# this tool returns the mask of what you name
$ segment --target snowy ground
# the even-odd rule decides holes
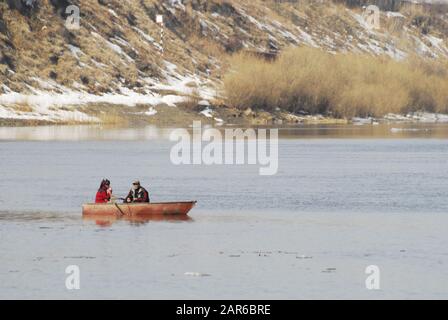
[[[7,92],[0,95],[0,119],[41,120],[59,122],[69,121],[74,122],[98,122],[100,120],[77,110],[76,107],[100,103],[133,107],[137,105],[149,105],[146,115],[151,116],[157,113],[153,106],[164,105],[175,107],[179,103],[186,101],[192,93],[198,93],[202,99],[202,104],[209,104],[209,100],[214,99],[214,91],[197,76],[191,74],[183,75],[177,72],[177,68],[173,63],[166,62],[165,82],[158,82],[150,78],[144,79],[145,83],[144,94],[133,91],[123,86],[119,88],[120,93],[111,93],[100,95],[95,95],[82,90],[77,91],[62,86],[51,80],[33,79],[38,85],[39,89],[29,87],[30,93],[22,93],[14,92],[4,85],[2,90]],[[161,90],[173,92],[173,94],[158,94]],[[24,111],[20,106],[24,106],[33,109]]]

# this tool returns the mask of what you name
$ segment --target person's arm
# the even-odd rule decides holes
[[[132,200],[132,190],[130,191],[129,192],[125,200],[125,202],[132,202],[133,198]]]
[[[145,192],[144,190],[145,197],[144,202],[150,203],[148,202],[150,202],[149,193],[145,188]]]
[[[150,202],[149,201],[149,194],[147,190],[145,189],[142,190],[141,202],[146,203]]]

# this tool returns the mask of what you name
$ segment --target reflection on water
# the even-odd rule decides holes
[[[386,138],[448,138],[448,124],[409,123],[386,123],[388,124],[368,125],[307,125],[281,128],[279,133],[281,137],[286,138],[376,138],[374,139]]]
[[[79,220],[80,216],[75,214],[71,214],[55,212],[32,212],[30,211],[26,212],[4,211],[0,211],[0,221],[3,222],[35,222],[46,221],[57,222],[75,220]]]
[[[108,227],[112,225],[117,222],[122,221],[129,222],[131,225],[136,226],[144,225],[151,222],[191,222],[195,221],[189,216],[173,215],[148,215],[146,216],[83,216],[83,221],[93,222],[102,227]]]
[[[127,141],[146,140],[153,140],[167,138],[171,130],[167,129],[158,128],[154,126],[149,126],[141,128],[121,128],[105,127],[97,125],[92,126],[84,125],[77,126],[52,126],[30,127],[0,127],[0,140],[13,140],[36,141],[71,141],[94,140],[123,140]]]
[[[134,128],[107,127],[98,125],[81,125],[77,126],[52,126],[30,127],[0,127],[0,140],[45,141],[74,141],[99,140],[132,141],[155,140],[166,140],[174,128],[162,128],[154,126],[150,126]],[[386,123],[388,124],[370,125],[304,125],[286,126],[278,127],[279,131],[279,136],[283,138],[448,138],[448,124],[414,123]],[[225,130],[225,127],[219,127],[218,130]],[[234,125],[228,128],[236,128]]]
[[[186,215],[156,215],[126,216],[82,216],[78,213],[46,212],[21,212],[8,211],[4,212],[0,212],[0,222],[12,222],[25,223],[38,222],[36,223],[45,222],[59,223],[62,222],[78,222],[82,221],[93,222],[100,226],[110,226],[114,223],[124,221],[136,226],[146,224],[150,222],[193,222],[194,220],[190,217]]]

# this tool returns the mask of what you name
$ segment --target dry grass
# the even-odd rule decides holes
[[[200,93],[198,88],[192,88],[191,92],[188,96],[187,94],[185,101],[179,104],[182,107],[188,110],[196,110],[198,107],[199,103],[201,100],[201,98]]]
[[[81,30],[70,32],[66,30],[63,18],[55,12],[53,4],[58,1],[41,1],[40,10],[30,18],[20,15],[18,11],[6,9],[6,3],[0,3],[0,13],[5,11],[1,18],[9,32],[0,34],[0,42],[8,40],[15,49],[9,49],[8,56],[12,58],[16,69],[14,75],[8,72],[6,64],[0,65],[0,81],[13,90],[27,92],[26,84],[34,77],[46,80],[52,73],[55,82],[78,91],[80,83],[84,85],[83,89],[93,94],[118,91],[121,86],[138,92],[145,84],[145,78],[163,81],[164,60],[177,65],[179,73],[191,73],[218,82],[227,68],[230,52],[242,49],[242,44],[246,45],[248,51],[262,51],[270,49],[270,38],[275,37],[275,45],[282,49],[294,41],[282,35],[287,31],[298,36],[297,27],[312,34],[315,39],[325,39],[326,34],[337,33],[342,36],[335,39],[336,49],[345,47],[347,36],[355,36],[352,42],[355,47],[360,39],[355,35],[362,34],[360,26],[343,4],[335,4],[330,0],[281,1],[277,0],[204,0],[184,1],[187,10],[174,9],[174,15],[163,0],[116,1],[86,1],[74,0],[70,2],[82,6]],[[381,92],[386,97],[391,90],[403,89],[401,85],[391,89],[383,86],[374,70],[369,72],[376,74],[375,84],[364,80],[361,71],[355,69],[352,75],[346,74],[352,65],[342,58],[317,57],[322,66],[318,66],[309,58],[311,65],[301,64],[286,53],[273,68],[269,63],[261,63],[254,58],[234,58],[233,62],[240,75],[233,77],[229,75],[226,80],[226,87],[239,89],[230,93],[232,103],[239,106],[252,105],[268,109],[278,105],[297,111],[347,113],[354,110],[358,113],[382,112],[381,101],[374,92]],[[444,86],[433,87],[423,81],[409,83],[407,88],[416,87],[416,92],[403,91],[386,102],[386,109],[399,109],[403,105],[413,108],[424,106],[437,109],[444,103]],[[140,33],[136,27],[159,43],[161,30],[154,20],[156,12],[165,15],[165,54],[161,56],[156,44]],[[387,30],[398,33],[403,29],[402,23],[409,25],[414,16],[429,15],[424,10],[409,8],[409,18],[404,22],[398,19],[388,19]],[[419,19],[416,23],[437,32],[431,33],[439,38],[441,31],[448,29],[437,20]],[[399,38],[399,48],[413,50],[415,45],[407,36]],[[269,32],[249,20],[242,12],[246,13],[270,29],[282,25],[279,32]],[[106,40],[119,46],[132,59],[128,59],[108,46]],[[69,44],[79,48],[83,52],[75,56],[70,50]],[[246,59],[254,67],[238,65],[238,59]],[[193,96],[187,103],[193,109],[198,100]],[[396,68],[392,63],[384,62],[382,68]],[[408,70],[404,80],[417,76]],[[209,27],[203,30],[201,20],[205,21]],[[132,24],[127,18],[130,13],[134,16]],[[441,79],[439,75],[432,75],[427,78]],[[239,82],[240,76],[251,80]],[[338,70],[331,70],[336,62]],[[248,74],[253,72],[255,76],[251,79]],[[283,74],[290,82],[283,81]],[[323,43],[322,48],[331,49]],[[292,71],[288,70],[292,60]],[[365,65],[371,62],[359,61]],[[111,7],[117,16],[110,12]]]
[[[98,119],[99,118],[101,123],[105,125],[114,125],[114,126],[118,125],[127,126],[128,124],[128,120],[126,116],[122,113],[115,110],[113,110],[109,111],[103,112],[98,115]]]
[[[218,59],[224,57],[222,56],[226,54],[225,49],[222,45],[207,38],[198,36],[199,35],[192,35],[189,39],[189,43],[201,52],[207,55]]]
[[[27,103],[26,102],[21,104],[16,104],[10,107],[15,111],[18,112],[28,113],[33,112],[33,108]]]
[[[293,112],[319,113],[341,117],[364,116],[382,116],[389,112],[398,113],[420,110],[436,112],[448,112],[448,61],[435,62],[413,58],[401,63],[384,57],[376,57],[368,55],[344,54],[333,55],[320,50],[303,47],[287,49],[276,62],[269,62],[245,55],[236,55],[232,61],[232,70],[224,78],[224,87],[229,105],[241,109],[249,107],[257,109],[271,110],[277,107]]]

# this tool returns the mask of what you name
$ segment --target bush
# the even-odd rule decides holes
[[[224,78],[224,87],[229,105],[241,109],[252,108],[270,111],[278,107],[295,113],[302,112],[313,114],[329,114],[339,117],[366,116],[382,116],[388,113],[403,113],[419,110],[442,112],[448,112],[448,63],[444,61],[430,61],[414,58],[399,62],[385,57],[351,54],[332,54],[313,48],[302,47],[288,49],[275,61],[271,62],[242,54],[234,56],[231,60],[232,68]]]
[[[38,0],[7,0],[8,6],[9,4],[10,9],[15,9],[19,11],[22,15],[29,15],[35,11],[38,7]]]

